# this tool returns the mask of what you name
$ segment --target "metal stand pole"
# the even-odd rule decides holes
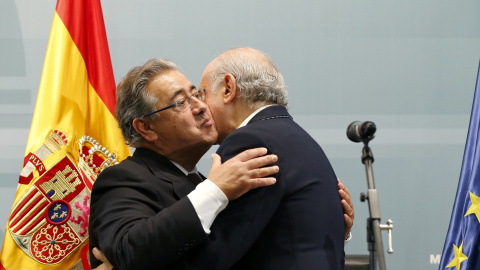
[[[370,269],[375,270],[375,257],[378,261],[378,265],[380,270],[386,270],[386,266],[384,254],[382,237],[381,233],[380,222],[380,211],[377,191],[375,187],[372,166],[374,160],[373,155],[370,148],[368,147],[368,143],[365,143],[362,154],[362,163],[365,165],[366,169],[368,188],[368,192],[367,196],[362,195],[362,201],[368,198],[370,217],[367,221],[367,236],[369,244],[370,258]]]

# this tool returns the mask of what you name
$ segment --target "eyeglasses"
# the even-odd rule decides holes
[[[192,101],[192,96],[201,101],[205,101],[205,89],[201,89],[199,90],[194,90],[194,91],[191,96],[185,97],[184,97],[170,105],[160,109],[144,115],[138,118],[144,118],[146,117],[154,114],[171,108],[175,108],[176,111],[182,111],[186,109],[187,108],[191,107]]]

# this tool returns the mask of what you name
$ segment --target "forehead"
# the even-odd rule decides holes
[[[190,93],[195,87],[188,79],[185,75],[175,70],[169,70],[158,75],[151,80],[147,85],[147,91],[157,96],[161,99],[170,99],[175,95],[179,93]]]
[[[210,76],[210,75],[213,70],[213,62],[206,67],[203,73],[201,79],[200,84],[199,86],[204,88],[211,85]]]

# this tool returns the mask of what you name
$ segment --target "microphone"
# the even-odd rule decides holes
[[[347,128],[346,134],[349,139],[354,142],[362,142],[367,143],[375,137],[376,127],[374,123],[370,121],[360,122],[362,121],[353,121]]]

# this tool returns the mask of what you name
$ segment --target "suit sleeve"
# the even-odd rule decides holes
[[[189,259],[189,263],[193,269],[230,269],[249,249],[268,224],[277,209],[284,194],[284,184],[281,180],[281,168],[280,172],[276,175],[277,181],[274,185],[255,189],[248,192],[236,200],[230,202],[226,209],[218,215],[212,226],[208,241],[203,244],[197,249],[193,250]],[[217,152],[222,158],[223,162],[233,157],[244,150],[259,147],[268,147],[268,143],[263,141],[256,135],[238,131],[231,134],[222,144]]]
[[[130,269],[151,269],[152,265],[156,265],[156,269],[164,269],[184,255],[186,251],[198,245],[206,239],[206,235],[191,203],[187,197],[177,201],[172,198],[173,191],[165,187],[155,187],[147,184],[152,181],[138,181],[142,176],[136,175],[132,172],[124,169],[120,171],[106,169],[97,179],[92,192],[90,224],[91,243],[90,248],[97,244],[117,270]],[[172,193],[165,193],[163,198],[158,193],[161,188],[166,189]],[[99,263],[92,257],[92,269]],[[158,185],[159,179],[155,179]]]

